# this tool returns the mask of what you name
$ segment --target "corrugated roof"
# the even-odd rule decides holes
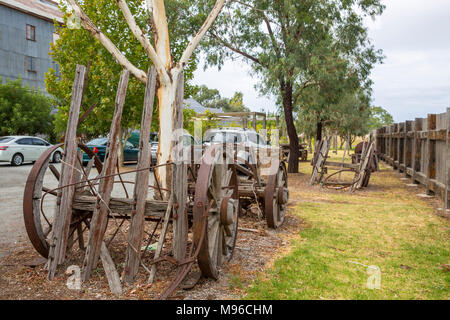
[[[208,110],[212,113],[223,113],[223,110],[219,108],[208,108],[204,107],[198,102],[195,99],[191,98],[187,98],[189,99],[184,99],[183,105],[184,103],[184,108],[188,108],[193,110],[197,113],[199,114],[203,114]]]
[[[63,23],[63,14],[57,6],[59,4],[55,1],[51,0],[0,0],[0,4],[4,5],[9,7],[31,15],[47,20],[52,20],[56,19],[58,22]]]

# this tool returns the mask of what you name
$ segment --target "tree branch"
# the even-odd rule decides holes
[[[313,85],[317,83],[314,81],[312,81],[312,75],[308,80],[303,83],[301,87],[297,90],[295,92],[293,100],[293,104],[296,105],[297,103],[297,101],[300,95],[303,90],[311,85]]]
[[[98,28],[83,11],[80,6],[76,0],[66,0],[72,8],[75,13],[81,21],[84,28],[91,33],[93,37],[97,39],[113,56],[123,67],[131,72],[136,78],[145,83],[147,81],[147,77],[145,72],[139,69],[130,62],[120,51],[105,34],[101,32]]]
[[[125,0],[116,0],[116,1],[124,16],[126,21],[134,35],[144,48],[152,61],[163,83],[170,83],[170,78],[167,72],[163,63],[157,54],[155,50],[151,44],[149,40],[144,34],[137,24]]]
[[[210,32],[211,36],[215,38],[215,39],[234,52],[235,52],[253,61],[254,62],[262,65],[262,64],[259,59],[248,54],[234,47],[230,44],[224,40],[219,37],[218,35],[211,31]]]
[[[165,7],[164,0],[147,0],[147,5],[153,18],[154,34],[154,38],[156,52],[158,56],[163,62],[166,69],[169,70],[173,67],[172,62],[169,34],[168,26]],[[172,80],[172,75],[170,75]]]
[[[226,1],[227,0],[217,0],[213,8],[206,19],[202,26],[196,34],[192,39],[186,48],[179,62],[182,69],[186,65],[190,58],[193,52],[208,30],[214,22],[218,15],[221,11]]]

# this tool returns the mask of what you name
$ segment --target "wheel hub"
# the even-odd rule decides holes
[[[220,215],[221,213],[221,223],[224,225],[230,225],[234,223],[236,215],[235,216],[236,206],[236,200],[232,198],[228,197],[226,197],[222,199]]]
[[[281,204],[286,204],[288,202],[289,194],[288,188],[282,186],[278,188],[278,195],[277,193],[278,198],[278,202]]]

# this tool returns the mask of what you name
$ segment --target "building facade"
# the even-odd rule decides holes
[[[24,85],[28,85],[31,87],[38,88],[45,93],[45,73],[51,68],[59,72],[59,67],[51,59],[49,55],[50,46],[57,38],[54,28],[54,20],[60,23],[63,23],[62,15],[57,6],[57,2],[50,0],[0,0],[0,76],[3,80],[8,79],[12,80],[21,78]]]

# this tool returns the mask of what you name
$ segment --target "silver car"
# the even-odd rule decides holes
[[[253,148],[254,150],[263,149],[267,149],[271,148],[270,142],[268,141],[262,136],[255,131],[250,129],[246,129],[234,127],[229,128],[211,129],[207,130],[204,136],[204,145],[208,145],[218,143],[229,143],[245,147]],[[250,159],[252,158],[249,152],[248,152],[243,149],[239,150],[237,155],[238,159],[242,159],[239,162],[243,160],[252,163],[256,163],[256,159]]]
[[[40,157],[42,153],[53,145],[41,138],[28,136],[4,136],[0,138],[0,162],[9,162],[15,166],[19,166],[26,162],[34,162]],[[51,160],[56,163],[60,162],[63,152],[62,148],[58,148],[51,154]]]

